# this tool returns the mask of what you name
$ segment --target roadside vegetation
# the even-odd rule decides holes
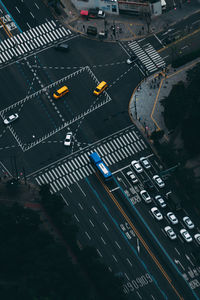
[[[154,141],[154,143],[162,159],[166,164],[167,167],[177,166],[172,176],[173,180],[177,180],[181,185],[181,189],[182,193],[188,195],[188,198],[192,201],[195,206],[200,208],[199,198],[200,190],[199,178],[200,174],[194,172],[194,169],[198,170],[198,161],[200,154],[200,127],[199,123],[200,119],[200,95],[199,91],[200,75],[200,62],[195,67],[187,71],[187,79],[186,83],[180,82],[174,85],[169,95],[162,100],[161,103],[163,105],[164,109],[163,115],[165,124],[171,134],[169,143],[161,143],[160,140],[163,136],[163,132],[154,132],[151,137]],[[190,167],[190,163],[191,159],[196,160],[197,162],[194,168]]]
[[[67,212],[63,200],[60,196],[50,194],[48,186],[43,186],[40,191],[41,208],[48,219],[41,218],[41,213],[23,207],[16,203],[9,207],[5,205],[0,204],[0,266],[0,299],[14,300],[99,300],[103,299],[124,300],[125,298],[122,290],[123,280],[115,276],[109,271],[107,266],[101,263],[95,248],[91,247],[86,247],[81,250],[77,247],[77,242],[78,227],[73,223],[71,215]],[[49,227],[49,223],[51,229],[47,229],[47,223]]]

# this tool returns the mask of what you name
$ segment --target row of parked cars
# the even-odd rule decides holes
[[[152,167],[148,159],[144,157],[141,157],[139,161],[134,160],[131,163],[132,166],[137,173],[142,173],[144,169],[148,170]],[[159,221],[163,220],[163,215],[160,211],[158,207],[152,207],[151,209],[151,213],[155,219]],[[160,176],[156,175],[152,176],[152,181],[161,189],[165,187],[165,183]],[[176,233],[174,231],[171,226],[165,226],[164,230],[169,238],[172,240],[176,239],[177,237]],[[152,202],[152,198],[149,193],[145,190],[141,190],[140,195],[144,202],[148,204]],[[167,204],[161,195],[156,195],[154,198],[156,203],[157,203],[160,208],[164,208],[167,207]],[[186,242],[190,242],[193,240],[191,235],[189,233],[185,228],[180,229],[180,233],[183,238]],[[178,219],[173,212],[169,212],[166,214],[167,218],[172,225],[175,225],[179,223]],[[192,229],[195,227],[194,224],[188,216],[184,216],[182,220],[188,229]],[[133,171],[128,171],[127,174],[131,180],[134,184],[138,182],[138,178],[136,176]],[[194,238],[199,245],[200,245],[200,234],[198,233],[194,235]]]

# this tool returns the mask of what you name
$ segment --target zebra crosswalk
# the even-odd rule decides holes
[[[138,42],[136,41],[131,41],[133,42],[128,42],[128,45],[134,53],[139,59],[145,67],[149,73],[155,72],[156,70],[165,66],[165,62],[153,47],[150,43],[148,43],[142,48]]]
[[[47,46],[51,43],[55,43],[57,40],[61,41],[72,35],[72,32],[61,25],[60,25],[52,20],[43,24],[11,37],[4,40],[0,42],[0,65],[9,62],[10,60],[18,58],[22,56],[25,56],[38,49],[43,48]]]
[[[106,140],[100,145],[96,147],[91,148],[87,150],[82,153],[78,154],[70,159],[63,161],[56,165],[51,166],[47,170],[43,170],[33,176],[38,185],[49,184],[51,193],[55,193],[79,181],[84,178],[89,176],[95,172],[95,171],[91,164],[89,159],[89,155],[94,151],[96,151],[104,161],[107,166],[111,166],[118,162],[130,157],[139,153],[147,148],[147,146],[143,139],[138,137],[137,133],[132,129],[119,135],[112,138],[113,139]]]

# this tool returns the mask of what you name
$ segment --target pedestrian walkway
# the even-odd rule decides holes
[[[128,42],[128,45],[136,56],[137,56],[148,72],[148,74],[152,73],[165,66],[165,62],[164,61],[158,53],[153,47],[150,43],[146,44],[145,47],[140,46],[139,42],[135,41],[130,41],[132,42]]]
[[[148,146],[140,136],[136,132],[135,126],[131,126],[111,138],[110,137],[104,140],[99,146],[94,148],[90,147],[83,153],[69,159],[65,163],[64,161],[52,167],[38,175],[38,173],[34,175],[34,178],[39,185],[46,184],[50,184],[50,189],[52,193],[57,192],[96,172],[90,163],[89,156],[92,152],[96,151],[104,161],[107,166],[112,166],[117,163],[127,158],[132,157],[137,154],[146,150]]]
[[[33,52],[35,53],[38,50],[42,48],[43,49],[52,43],[60,42],[73,35],[71,31],[67,29],[58,23],[52,20],[36,27],[6,39],[0,42],[0,65],[7,63],[14,59],[17,59],[23,56],[24,57],[28,55]]]

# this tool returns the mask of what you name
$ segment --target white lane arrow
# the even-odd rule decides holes
[[[178,266],[179,264],[181,268],[185,271],[185,269],[182,264],[181,264],[179,260],[175,259],[174,260],[174,261]]]
[[[185,255],[188,261],[190,262],[193,267],[194,265],[189,256],[187,254]]]

